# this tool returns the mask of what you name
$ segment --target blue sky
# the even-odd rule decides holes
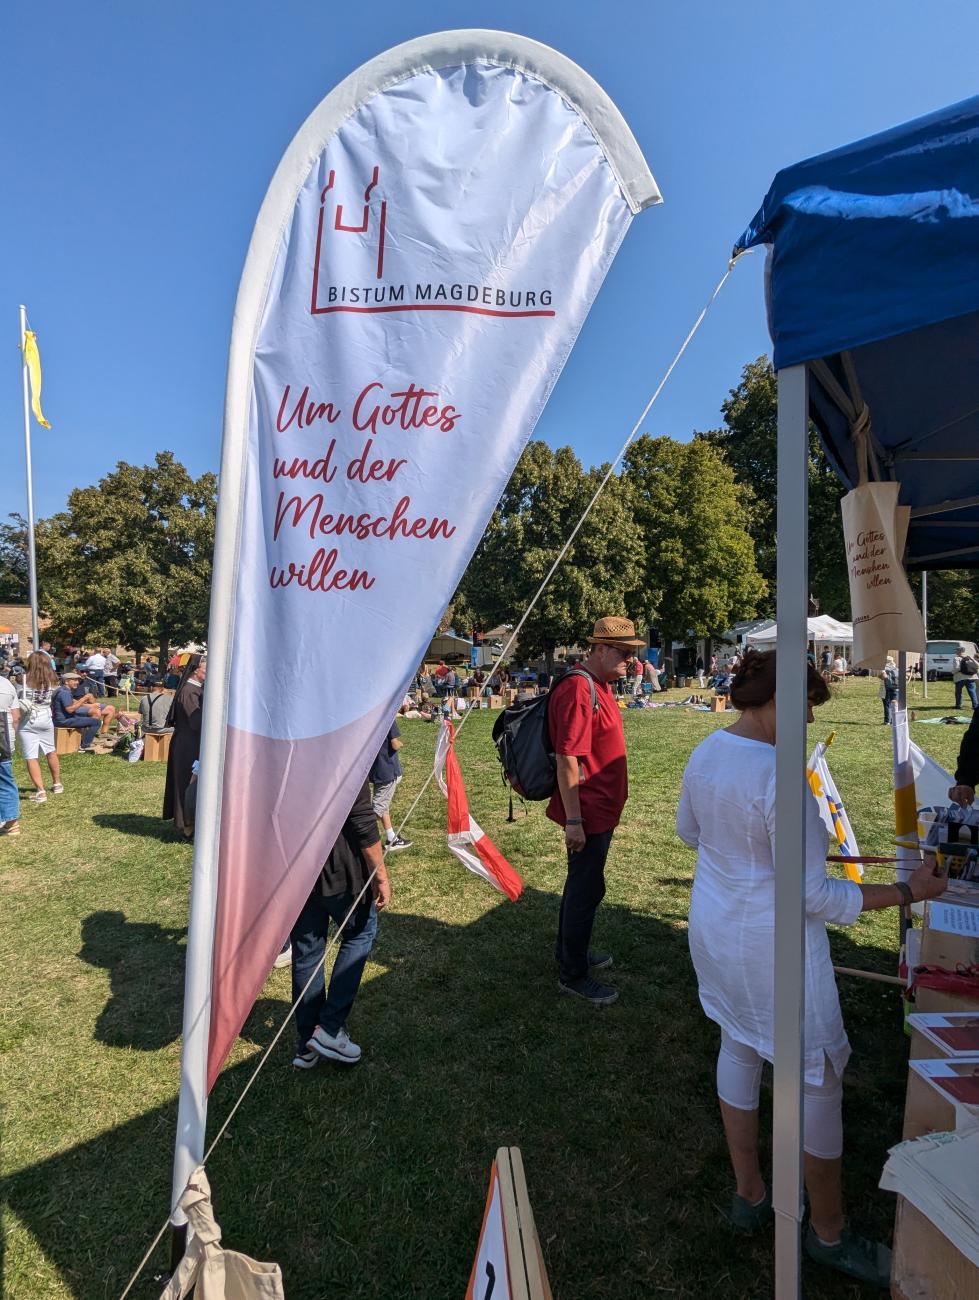
[[[71,487],[95,482],[121,458],[142,464],[169,448],[196,474],[218,466],[227,344],[237,284],[255,216],[278,159],[311,109],[348,72],[386,47],[427,32],[469,25],[507,29],[544,41],[581,64],[617,102],[642,146],[666,202],[636,219],[536,432],[554,445],[570,444],[589,465],[617,450],[724,267],[732,243],[756,210],[777,168],[976,93],[979,8],[972,0],[919,1],[761,0],[748,8],[719,2],[511,3],[370,2],[351,6],[320,0],[172,0],[168,4],[112,0],[48,0],[36,6],[6,5],[0,25],[0,177],[0,338],[0,407],[5,449],[0,518],[24,505],[18,303],[26,302],[44,361],[44,407],[54,428],[34,432],[36,509],[41,516],[61,508]],[[762,300],[762,257],[742,260],[646,424],[650,432],[682,437],[719,423],[719,406],[746,361],[769,349]]]

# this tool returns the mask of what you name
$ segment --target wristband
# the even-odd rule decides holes
[[[896,887],[902,896],[902,901],[901,906],[911,906],[915,901],[912,889],[908,883],[904,881],[896,881]]]
[[[583,824],[583,818],[567,818],[566,821],[566,826],[581,825]]]

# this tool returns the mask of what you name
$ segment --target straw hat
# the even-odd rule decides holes
[[[609,644],[633,648],[644,646],[647,642],[636,637],[634,625],[632,621],[620,616],[607,616],[600,619],[595,623],[592,636],[587,639],[592,644]]]

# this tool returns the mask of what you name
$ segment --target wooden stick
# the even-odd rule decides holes
[[[827,855],[827,862],[844,862],[866,864],[886,864],[901,861],[901,859],[890,857],[859,855],[861,856],[845,855]]]
[[[833,965],[834,973],[852,976],[876,982],[880,982],[905,988],[907,982],[901,978],[858,969]]]

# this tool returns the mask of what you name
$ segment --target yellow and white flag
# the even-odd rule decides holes
[[[841,855],[859,857],[859,848],[841,797],[829,769],[825,755],[833,739],[832,733],[826,742],[818,742],[807,764],[807,776],[810,787],[819,807],[820,814],[829,834],[838,844]],[[863,874],[862,865],[848,861],[844,866],[847,877],[858,884]]]
[[[51,428],[50,424],[44,416],[41,407],[41,398],[42,378],[40,357],[35,334],[32,330],[25,330],[23,348],[24,363],[27,368],[30,382],[32,411],[39,425],[45,428]]]
[[[892,715],[894,774],[895,824],[898,859],[897,878],[904,881],[920,863],[919,841],[925,830],[919,819],[919,811],[924,808],[944,808],[948,806],[948,790],[955,784],[953,776],[910,739],[907,714],[905,710],[893,709]]]

